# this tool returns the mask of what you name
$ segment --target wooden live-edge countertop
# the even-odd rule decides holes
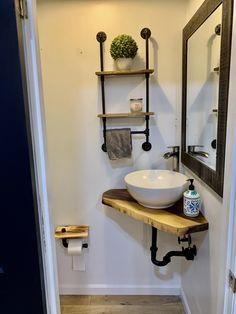
[[[104,192],[102,198],[102,203],[106,205],[110,206],[122,213],[127,215],[137,220],[141,221],[154,227],[162,231],[174,234],[180,236],[201,231],[208,230],[208,222],[202,214],[201,212],[198,217],[194,218],[186,217],[183,213],[183,199],[179,200],[175,205],[169,208],[163,209],[152,209],[144,207],[136,202],[130,195],[126,189],[114,189]]]

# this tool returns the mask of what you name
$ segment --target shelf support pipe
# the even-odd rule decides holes
[[[100,66],[101,72],[104,71],[103,50],[103,43],[106,41],[107,37],[106,33],[104,32],[98,32],[96,38],[100,45]],[[105,105],[105,79],[104,75],[101,75],[101,85],[102,103],[102,110],[103,114],[106,114]],[[107,151],[106,146],[106,117],[104,117],[102,118],[103,124],[103,130],[104,144],[102,145],[102,149],[105,153]]]
[[[141,31],[141,36],[144,40],[145,38],[146,48],[146,70],[149,70],[149,39],[151,35],[151,32],[149,28],[143,28]],[[144,151],[148,151],[151,150],[152,146],[150,142],[149,141],[149,116],[147,116],[145,117],[146,123],[146,141],[147,142],[143,143],[142,147]],[[149,77],[150,77],[149,73],[146,73],[145,77],[146,79],[146,112],[149,112]]]
[[[197,250],[195,245],[192,247],[190,247],[190,244],[187,248],[183,248],[182,246],[182,251],[171,251],[169,252],[164,256],[162,261],[158,261],[156,258],[156,254],[158,250],[157,245],[157,229],[154,227],[152,227],[152,245],[150,249],[151,251],[151,260],[154,265],[159,266],[165,266],[171,262],[171,258],[175,256],[181,256],[186,258],[186,260],[194,260],[194,258],[197,254]]]

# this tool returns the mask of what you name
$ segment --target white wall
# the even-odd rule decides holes
[[[57,243],[57,252],[60,288],[62,293],[168,293],[172,294],[180,292],[180,260],[176,257],[168,267],[158,268],[152,265],[150,259],[150,228],[119,213],[112,209],[101,204],[102,193],[108,189],[124,187],[123,177],[132,170],[147,168],[164,168],[171,163],[166,164],[162,157],[167,145],[180,144],[179,127],[180,122],[175,113],[180,111],[181,97],[182,30],[185,23],[186,1],[180,0],[149,0],[143,1],[121,0],[106,1],[58,0],[38,0],[38,17],[47,131],[50,186],[50,206],[53,210],[55,226],[62,224],[86,224],[90,225],[89,246],[86,272],[74,272],[71,268],[71,257],[67,256],[61,244]],[[107,33],[108,39],[105,44],[105,69],[112,69],[113,63],[109,53],[109,47],[112,39],[118,34],[125,33],[132,35],[138,43],[139,55],[135,61],[137,67],[142,67],[144,59],[144,42],[138,34],[143,27],[149,27],[152,32],[150,51],[150,66],[155,68],[155,73],[151,80],[150,95],[150,110],[157,114],[151,121],[151,134],[150,139],[153,147],[150,152],[142,152],[141,145],[144,140],[143,136],[133,137],[133,159],[128,162],[110,162],[106,154],[101,151],[102,137],[101,121],[96,117],[101,111],[101,98],[99,81],[94,72],[99,70],[99,48],[96,38],[97,32],[102,30]],[[128,99],[134,97],[145,97],[143,79],[137,77],[127,78],[111,78],[107,83],[107,105],[110,112],[128,111]],[[160,258],[168,251],[176,248],[176,237],[159,232]],[[134,125],[132,129],[141,129],[145,126],[138,120],[112,121],[113,126],[121,127]]]
[[[209,231],[193,235],[193,240],[197,243],[198,253],[196,260],[190,263],[186,262],[182,262],[182,286],[185,297],[192,314],[223,314],[224,290],[227,276],[226,271],[227,241],[229,210],[230,206],[229,202],[231,189],[232,173],[233,151],[232,151],[234,140],[233,136],[234,132],[235,118],[235,100],[233,98],[234,88],[236,81],[232,74],[236,72],[236,66],[235,61],[236,55],[235,50],[232,50],[231,77],[230,84],[230,95],[229,100],[228,115],[226,153],[225,173],[224,196],[223,200],[219,197],[203,182],[196,178],[196,187],[200,194],[203,202],[203,212],[209,222]],[[189,11],[193,13],[196,8],[197,1],[190,1]],[[186,169],[186,174],[190,176],[195,177],[191,172]],[[234,46],[236,40],[235,31],[234,29]],[[191,14],[190,12],[186,18],[190,18]],[[198,1],[199,5],[203,1]],[[234,19],[236,17],[234,12]]]

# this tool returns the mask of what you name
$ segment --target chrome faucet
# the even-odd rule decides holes
[[[173,157],[173,162],[172,167],[173,171],[174,171],[178,172],[179,170],[179,146],[170,146],[167,148],[172,148],[172,151],[164,153],[163,157],[164,159],[168,159],[172,157]]]
[[[209,153],[208,153],[204,151],[195,151],[195,148],[198,147],[205,147],[202,145],[189,145],[188,148],[188,153],[192,155],[199,156],[206,158],[210,157],[209,156]]]

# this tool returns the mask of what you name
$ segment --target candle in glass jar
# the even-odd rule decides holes
[[[143,100],[142,98],[138,98],[136,99],[130,99],[130,108],[131,112],[138,112],[142,111],[143,107]]]

